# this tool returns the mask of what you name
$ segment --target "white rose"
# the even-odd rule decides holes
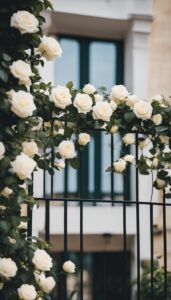
[[[139,100],[141,101],[136,102],[133,109],[134,113],[136,116],[136,117],[141,119],[146,120],[151,118],[153,108],[152,107],[150,103],[145,101]]]
[[[117,125],[113,125],[110,130],[110,133],[114,134],[114,133],[118,132],[118,126]]]
[[[27,222],[25,222],[21,221],[18,227],[20,229],[25,229],[26,231],[27,227]]]
[[[135,159],[134,155],[128,154],[129,155],[125,155],[123,158],[126,162],[135,163]]]
[[[166,185],[166,182],[165,181],[158,178],[156,180],[157,187],[160,189],[164,189]]]
[[[103,95],[99,94],[95,94],[94,97],[96,102],[101,101],[103,101],[104,98]]]
[[[34,157],[34,155],[38,153],[38,149],[37,144],[33,141],[29,141],[31,142],[24,142],[22,143],[23,151],[25,154],[32,158]]]
[[[90,135],[86,133],[80,133],[78,137],[78,144],[83,146],[88,145],[86,144],[90,142]]]
[[[60,128],[57,132],[57,134],[64,135],[64,131],[65,132],[63,128]]]
[[[10,237],[8,237],[10,243],[12,244],[16,244],[16,240]]]
[[[126,166],[127,163],[126,163],[124,159],[119,159],[119,161],[113,163],[113,165],[115,172],[120,173],[121,173],[125,170]]]
[[[125,86],[121,85],[116,85],[112,87],[110,97],[111,100],[114,101],[118,104],[122,103],[129,94],[128,91]]]
[[[48,3],[49,1],[53,8],[54,3],[54,0],[48,0]],[[44,0],[38,0],[43,3],[44,3]]]
[[[58,170],[63,170],[65,167],[65,161],[62,159],[57,160],[54,164],[56,168],[57,167]]]
[[[49,61],[53,60],[56,57],[61,57],[62,53],[62,49],[61,49],[60,45],[56,39],[52,37],[43,36],[40,43],[38,48],[37,51],[41,53],[41,55],[47,59]]]
[[[10,89],[10,90],[6,92],[7,95],[11,100],[14,93],[15,93],[14,89]]]
[[[75,147],[73,143],[73,142],[65,140],[66,141],[62,141],[59,145],[59,152],[60,156],[64,159],[70,159],[76,156]]]
[[[50,293],[53,289],[55,287],[56,283],[53,277],[51,276],[46,278],[44,274],[40,276],[40,279],[39,284],[41,288],[42,288],[45,293]]]
[[[137,143],[139,143],[138,146],[139,144],[140,149],[143,149],[151,142],[149,138],[147,138],[143,140],[139,140],[139,142]]]
[[[148,158],[146,158],[145,163],[146,161],[146,165],[150,168],[152,167],[152,161]]]
[[[4,157],[5,149],[5,148],[4,144],[0,141],[0,160]]]
[[[86,84],[83,89],[83,92],[87,94],[92,94],[96,92],[96,88],[92,85],[90,84]]]
[[[35,117],[35,120],[39,122],[36,123],[38,124],[32,127],[32,131],[40,131],[43,127],[43,119],[40,117]]]
[[[21,153],[21,154],[17,156],[15,160],[12,162],[11,163],[12,167],[12,171],[22,180],[23,180],[27,178],[31,179],[32,172],[33,172],[37,164],[36,163],[34,160],[25,154],[23,153]]]
[[[109,122],[110,120],[111,115],[112,117],[112,110],[110,104],[107,102],[97,102],[93,108],[93,118],[96,120],[101,120]]]
[[[153,157],[152,166],[153,168],[157,168],[159,164],[159,160],[156,156],[154,159]]]
[[[163,150],[164,155],[165,154],[170,153],[170,148],[167,146],[166,145],[164,149]]]
[[[76,266],[75,265],[72,261],[68,260],[70,261],[66,261],[63,265],[63,270],[67,273],[74,273],[75,271]]]
[[[160,125],[162,122],[162,118],[161,114],[157,114],[152,116],[152,121],[153,121],[155,125]]]
[[[130,107],[132,108],[138,100],[136,95],[129,95],[126,100],[126,104]]]
[[[112,109],[113,113],[115,110],[116,112],[117,106],[116,102],[112,101],[110,101],[110,105]]]
[[[5,197],[5,198],[9,198],[10,196],[13,192],[14,191],[10,188],[6,187],[1,191],[1,195]]]
[[[21,288],[18,288],[18,293],[19,299],[24,300],[35,300],[37,296],[37,293],[35,287],[32,285],[27,284],[23,284],[19,287]]]
[[[123,142],[127,145],[133,144],[135,141],[135,139],[134,134],[128,133],[129,134],[125,134],[122,138]]]
[[[162,135],[158,138],[160,138],[160,142],[163,144],[169,144],[169,137],[167,136],[162,136]]]
[[[11,103],[11,109],[17,116],[21,118],[25,118],[29,116],[32,116],[33,112],[36,108],[35,103],[34,105],[33,97],[31,94],[24,91],[17,91],[19,92],[14,92],[12,96]]]
[[[11,24],[10,22],[11,27],[13,27],[17,28],[20,32],[21,34],[30,33],[34,33],[38,31],[39,30],[38,27],[39,23],[37,18],[34,15],[27,11],[19,11],[15,13],[14,13],[11,18]]]
[[[75,98],[73,103],[74,107],[76,107],[79,113],[81,113],[85,114],[91,111],[92,109],[92,105],[93,103],[91,97],[89,95],[85,94],[78,93]]]
[[[58,86],[55,88],[53,88],[50,96],[50,101],[54,102],[54,105],[59,108],[65,109],[66,107],[72,103],[71,100],[71,96],[70,92],[68,88],[64,86]]]
[[[34,255],[32,261],[35,266],[38,270],[45,271],[49,271],[52,267],[52,258],[48,255],[46,251],[41,249],[37,249],[34,253]]]
[[[158,101],[160,103],[164,102],[163,101],[163,96],[159,94],[156,95],[151,98],[151,101]]]
[[[10,258],[0,258],[0,275],[6,278],[7,279],[12,278],[10,277],[15,277],[16,274],[18,269],[16,263]]]
[[[0,209],[1,211],[5,211],[6,210],[6,206],[2,205],[0,205]]]
[[[15,78],[19,79],[19,83],[22,84],[26,84],[26,85],[30,83],[30,77],[34,75],[32,72],[30,65],[21,60],[16,60],[18,61],[13,62],[11,66],[10,65],[10,70],[12,74]]]
[[[165,170],[167,173],[167,177],[171,177],[171,169],[165,169]]]

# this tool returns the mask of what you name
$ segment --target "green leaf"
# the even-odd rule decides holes
[[[159,134],[160,133],[164,132],[168,130],[168,127],[164,126],[158,126],[157,128],[156,126],[156,130]]]
[[[7,234],[9,232],[10,228],[10,224],[6,221],[0,221],[0,232],[5,233],[3,234]]]
[[[126,112],[124,115],[124,117],[125,121],[130,122],[134,120],[135,118],[135,116],[133,112],[131,110],[130,112]]]
[[[73,82],[71,81],[69,81],[66,85],[67,88],[71,90],[73,87]]]
[[[6,60],[7,62],[11,61],[11,58],[8,54],[4,53],[3,52],[2,56],[5,62]]]
[[[70,295],[69,300],[72,300],[74,296],[78,293],[80,292],[77,290],[73,290],[75,291],[72,291]]]
[[[5,70],[1,69],[0,70],[0,79],[5,83],[9,82],[8,81],[8,77],[9,77],[7,72]]]
[[[78,158],[74,157],[73,159],[70,159],[70,164],[72,168],[77,169],[78,169],[80,164],[79,165],[79,161]]]
[[[47,161],[43,159],[40,159],[37,163],[39,168],[46,170],[49,170],[49,165]]]
[[[111,166],[107,168],[106,171],[107,172],[111,172],[112,171],[112,167]]]

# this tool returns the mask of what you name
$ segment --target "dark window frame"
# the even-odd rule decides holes
[[[79,86],[82,87],[89,82],[90,57],[90,53],[89,49],[92,42],[98,42],[113,43],[116,48],[116,84],[124,84],[124,41],[122,40],[109,39],[105,39],[74,35],[58,34],[58,40],[65,39],[77,41],[79,44],[80,49],[79,56],[79,75],[80,79],[79,82]],[[108,195],[101,191],[101,183],[102,177],[99,171],[99,163],[102,159],[102,151],[100,146],[102,141],[102,136],[101,132],[92,132],[91,134],[94,138],[96,142],[95,143],[96,161],[95,159],[94,166],[95,174],[100,174],[99,176],[95,176],[95,186],[96,188],[93,194],[89,193],[88,180],[89,179],[88,164],[89,155],[88,148],[84,149],[82,164],[82,168],[84,169],[84,180],[85,184],[82,188],[82,193],[85,198],[90,198],[99,199],[106,195]],[[124,196],[125,198],[130,200],[130,170],[128,170],[127,175],[128,180],[124,180],[123,185],[123,192],[119,193],[114,191],[114,197],[120,196]],[[66,164],[64,179],[64,196],[67,198],[70,193],[68,190],[68,165]],[[79,186],[79,180],[80,174],[78,170],[77,177],[77,186]],[[97,205],[94,202],[93,205]],[[77,195],[79,192],[77,190]],[[125,196],[124,194],[125,189]]]

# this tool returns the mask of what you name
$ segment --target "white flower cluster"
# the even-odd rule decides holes
[[[126,170],[127,164],[127,163],[134,164],[135,164],[135,159],[134,155],[129,154],[127,155],[126,155],[122,158],[121,158],[117,161],[113,163],[113,168],[116,173],[120,173],[120,174],[124,172]]]

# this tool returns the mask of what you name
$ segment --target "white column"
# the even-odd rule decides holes
[[[148,79],[149,69],[149,34],[151,30],[151,20],[143,20],[133,19],[132,22],[131,27],[126,37],[125,44],[125,84],[131,92],[135,93],[140,97],[144,99],[148,97],[148,83],[149,77]]]

